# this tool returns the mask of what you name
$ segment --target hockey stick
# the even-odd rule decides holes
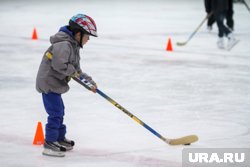
[[[193,37],[198,31],[200,28],[204,23],[213,13],[212,12],[206,15],[206,16],[198,26],[195,30],[189,37],[185,42],[177,42],[176,44],[179,46],[183,46],[187,44]]]
[[[250,9],[248,5],[245,0],[243,0],[243,2],[250,13]]]
[[[199,138],[195,135],[184,136],[184,137],[173,139],[166,138],[161,135],[153,129],[152,128],[137,117],[131,113],[115,101],[111,98],[102,92],[101,90],[97,89],[96,88],[96,92],[101,96],[111,103],[112,104],[130,117],[135,121],[141,125],[152,133],[166,143],[170,145],[189,145],[192,143],[196,142],[198,139]],[[75,77],[73,77],[74,80],[89,90],[91,90],[90,86],[88,81],[82,81],[79,79]]]

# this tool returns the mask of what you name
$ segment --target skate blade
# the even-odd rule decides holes
[[[65,153],[64,152],[54,151],[50,149],[46,149],[46,147],[42,153],[43,155],[55,157],[64,157],[65,155]]]
[[[229,51],[233,48],[234,48],[234,46],[238,44],[240,40],[235,40],[234,43],[227,47],[228,52]]]

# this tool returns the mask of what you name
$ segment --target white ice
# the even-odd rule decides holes
[[[123,0],[81,0],[35,1],[1,0],[0,5],[0,97],[0,166],[5,167],[84,167],[109,167],[113,166],[126,167],[180,167],[182,163],[182,148],[247,148],[250,144],[250,21],[250,13],[243,4],[235,4],[235,36],[241,41],[230,52],[217,49],[216,43],[217,37],[217,26],[214,24],[212,33],[208,33],[205,24],[187,46],[179,47],[174,43],[185,41],[206,15],[204,8],[203,1],[199,0]],[[199,137],[199,141],[190,146],[170,146],[163,142],[97,94],[93,94],[73,81],[70,82],[71,90],[63,96],[66,109],[65,122],[67,126],[67,137],[76,141],[75,149],[62,158],[47,157],[42,155],[43,146],[36,146],[32,144],[38,120],[45,126],[47,116],[42,103],[41,95],[35,91],[35,78],[43,53],[50,46],[49,37],[57,32],[59,28],[67,23],[70,17],[77,13],[85,13],[94,18],[97,24],[99,37],[91,39],[81,52],[82,58],[81,63],[82,69],[93,77],[100,89],[165,137],[174,138],[196,133]],[[168,38],[171,38],[174,51],[169,53],[165,51]],[[39,37],[39,41],[31,41],[31,35],[35,26]]]

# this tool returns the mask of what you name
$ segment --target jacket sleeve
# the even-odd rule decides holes
[[[52,50],[53,57],[51,63],[52,68],[56,71],[66,76],[70,76],[77,71],[73,65],[71,63],[70,65],[69,58],[71,54],[72,50],[72,49],[69,43],[65,42],[61,42],[59,43],[55,43]]]

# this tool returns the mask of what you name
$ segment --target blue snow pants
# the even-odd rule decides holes
[[[62,141],[65,137],[66,131],[66,127],[63,123],[64,111],[64,104],[60,94],[49,92],[51,93],[44,94],[46,93],[42,93],[43,101],[45,109],[48,114],[48,117],[45,132],[45,140],[49,142]]]

